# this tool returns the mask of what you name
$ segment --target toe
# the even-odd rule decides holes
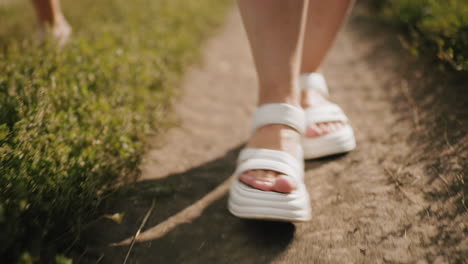
[[[342,122],[327,122],[323,123],[313,124],[307,126],[306,133],[306,137],[317,137],[336,131],[340,129],[344,126]]]
[[[321,129],[323,132],[323,134],[322,135],[326,134],[330,132],[330,128],[329,123],[321,123],[317,125],[321,128]]]
[[[284,193],[289,193],[297,188],[296,184],[291,177],[286,176],[273,171],[267,170],[252,170],[245,172],[239,176],[239,180],[244,183],[254,188],[264,191],[272,191]]]
[[[247,171],[239,176],[239,180],[244,183],[254,188],[265,191],[272,191],[273,189],[274,182],[274,178],[272,179],[268,177],[263,176],[261,177],[254,174],[258,174],[258,172]]]
[[[312,125],[307,126],[306,132],[306,136],[309,137],[317,137],[323,134],[322,130],[315,124],[310,124]]]
[[[274,191],[284,193],[289,193],[296,189],[297,187],[295,183],[292,178],[285,175],[279,175],[276,179],[272,188]]]
[[[338,130],[344,127],[344,124],[341,122],[337,122],[336,125],[336,130]]]

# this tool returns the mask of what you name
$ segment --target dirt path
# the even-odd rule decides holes
[[[333,100],[342,106],[352,121],[357,136],[358,148],[350,154],[306,163],[306,180],[311,196],[314,216],[311,222],[300,224],[274,223],[240,220],[230,215],[226,208],[228,179],[233,170],[237,153],[247,139],[250,116],[255,102],[255,75],[238,11],[232,13],[218,35],[206,43],[203,62],[188,73],[183,85],[184,96],[174,105],[180,120],[180,126],[169,131],[163,143],[149,152],[143,167],[142,181],[134,186],[117,202],[113,201],[105,210],[109,212],[126,212],[124,220],[120,225],[108,223],[92,231],[85,254],[75,259],[77,263],[122,263],[129,245],[106,247],[107,243],[114,243],[133,237],[153,199],[156,206],[131,253],[129,263],[404,263],[412,262],[461,263],[468,252],[466,213],[463,208],[444,219],[437,216],[444,204],[432,202],[426,195],[430,185],[443,186],[441,178],[427,179],[428,158],[421,162],[422,151],[414,136],[415,131],[423,132],[425,124],[406,88],[411,81],[402,79],[402,72],[406,69],[399,58],[405,54],[390,41],[356,15],[342,33],[323,67],[323,72],[328,78]],[[456,152],[453,142],[438,150]],[[467,136],[448,136],[462,142]],[[455,204],[458,198],[449,197]]]

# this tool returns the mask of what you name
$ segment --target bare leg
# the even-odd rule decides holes
[[[50,30],[51,37],[58,42],[59,46],[63,45],[68,39],[71,33],[71,29],[66,20],[60,8],[59,0],[32,0],[37,16],[40,31],[39,36],[40,40],[43,40],[45,36],[45,31]]]
[[[278,0],[239,0],[239,6],[244,24],[249,40],[257,72],[259,84],[259,105],[270,103],[285,103],[300,106],[300,93],[298,85],[298,79],[300,68],[300,62],[305,22],[308,0],[296,0],[292,1]],[[258,129],[253,135],[248,143],[248,147],[272,149],[286,151],[299,157],[300,149],[299,141],[300,135],[294,130],[284,125],[270,125]],[[295,188],[295,184],[286,176],[273,171],[263,170],[252,170],[241,175],[240,180],[256,188],[268,191],[290,192]]]
[[[304,46],[302,59],[301,72],[302,73],[316,72],[325,57],[345,19],[355,0],[329,0],[325,1],[321,0],[310,0],[307,17],[306,32],[304,38]]]
[[[301,68],[301,73],[309,73],[318,71],[319,67],[326,55],[354,3],[354,0],[310,0],[307,17],[306,32],[304,38],[304,47]],[[338,122],[333,122],[329,123],[323,123],[309,126],[305,135],[309,137],[319,136],[336,130],[341,128],[342,124]],[[315,105],[320,104],[329,103],[323,95],[317,92],[312,91],[313,94],[309,97],[313,99],[311,103],[304,100],[307,96],[306,92],[302,92],[301,106],[307,107],[311,104]]]

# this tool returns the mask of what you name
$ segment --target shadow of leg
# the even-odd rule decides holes
[[[121,212],[125,213],[124,221],[119,225],[111,223],[105,219],[94,225],[85,233],[86,253],[80,258],[79,263],[95,263],[99,258],[101,263],[119,263],[123,261],[128,249],[128,245],[112,247],[108,245],[133,236],[153,199],[156,199],[156,206],[142,233],[172,220],[174,216],[188,208],[195,212],[187,214],[187,220],[182,213],[181,219],[161,234],[145,239],[145,242],[135,244],[128,263],[264,263],[269,262],[285,249],[292,239],[295,229],[294,225],[287,223],[282,223],[242,220],[230,215],[226,208],[227,198],[227,187],[226,181],[234,170],[237,156],[241,146],[228,151],[225,156],[184,172],[172,175],[156,181],[144,181],[124,187],[115,195],[107,201],[103,212],[108,213]],[[206,199],[215,192],[218,192],[214,198]],[[222,193],[218,190],[223,186]]]

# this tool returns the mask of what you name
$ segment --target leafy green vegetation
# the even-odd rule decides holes
[[[96,217],[96,209],[104,193],[120,182],[133,179],[138,173],[137,166],[143,151],[145,134],[164,128],[168,123],[168,106],[183,71],[197,56],[201,42],[211,30],[221,22],[230,1],[204,0],[104,0],[62,1],[62,7],[74,31],[72,41],[59,52],[50,44],[39,45],[34,44],[35,19],[29,1],[22,0],[0,5],[1,24],[0,29],[0,246],[0,259],[6,263],[19,261],[52,263],[64,258],[56,252],[64,252],[73,245],[71,238],[76,239],[84,225]]]
[[[378,7],[379,13],[385,20],[393,24],[402,30],[404,37],[404,45],[414,54],[433,59],[442,65],[450,66],[448,68],[458,71],[468,71],[468,1],[464,0],[391,0],[381,1],[373,0],[374,4]]]

